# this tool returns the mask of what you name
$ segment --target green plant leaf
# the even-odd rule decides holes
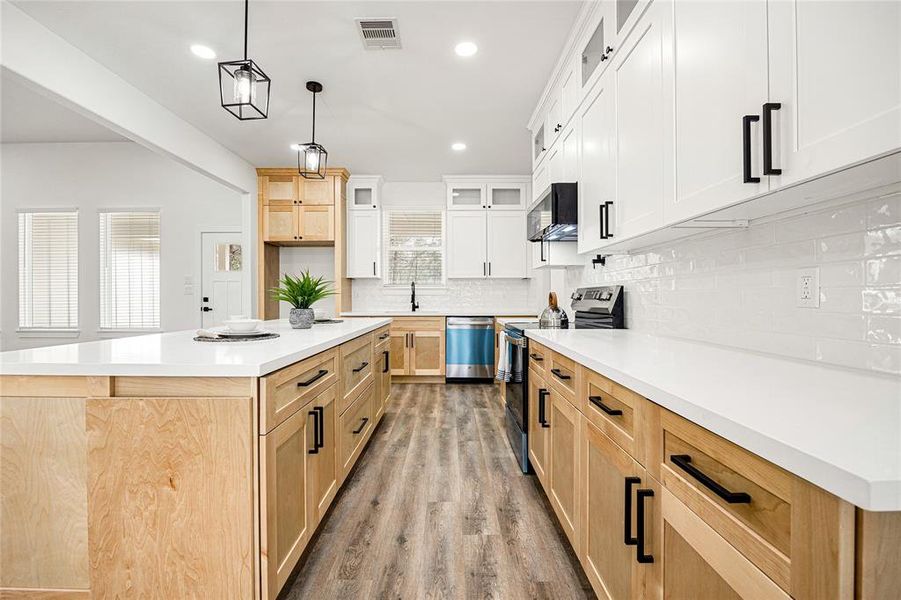
[[[293,277],[287,273],[279,282],[279,286],[271,289],[272,299],[289,303],[292,307],[304,309],[309,308],[316,302],[322,299],[335,294],[335,292],[331,287],[332,282],[320,277],[315,278],[310,275],[309,270],[305,270],[298,276]]]

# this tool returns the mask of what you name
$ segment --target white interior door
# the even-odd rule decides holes
[[[722,1],[675,2],[675,52],[676,194],[673,204],[665,207],[666,222],[683,220],[762,193],[768,190],[768,178],[761,176],[759,154],[760,126],[751,128],[752,174],[761,180],[756,183],[744,183],[742,117],[746,115],[759,115],[767,97],[767,5],[760,0]]]
[[[202,259],[201,280],[201,306],[202,324],[204,328],[219,325],[233,315],[251,316],[245,312],[243,304],[243,287],[245,283],[246,266],[244,262],[241,232],[202,232],[201,237]]]

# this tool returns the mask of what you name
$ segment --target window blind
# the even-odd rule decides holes
[[[418,284],[427,285],[443,285],[444,253],[444,224],[442,211],[421,211],[413,212],[387,211],[386,216],[387,225],[386,230],[387,274],[386,283],[390,285],[408,285],[414,281]]]
[[[159,278],[160,260],[160,213],[155,212],[100,212],[100,328],[105,329],[137,329],[158,328],[160,324],[160,282]]]
[[[74,329],[78,327],[78,211],[61,211],[57,212],[19,212],[18,217],[18,279],[19,327],[25,329]]]

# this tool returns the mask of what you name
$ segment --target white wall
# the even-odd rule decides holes
[[[323,277],[327,280],[334,282],[335,276],[334,249],[329,247],[281,247],[280,252],[280,278],[286,273],[296,277],[305,270],[309,270],[310,274],[315,277]],[[334,297],[328,297],[314,304],[314,308],[323,309],[331,316],[335,316],[335,302]],[[288,318],[291,306],[284,302],[279,302],[279,318]]]
[[[607,266],[594,269],[590,266],[567,269],[566,292],[583,285],[620,284],[625,286],[627,328],[879,372],[901,374],[901,192],[883,192],[880,196],[833,203],[804,213],[754,223],[749,229],[708,234],[626,256],[608,258]],[[819,266],[821,306],[817,309],[796,307],[795,294],[798,268]]]
[[[498,314],[536,314],[545,307],[551,278],[546,271],[533,271],[531,279],[507,279],[499,280],[477,279],[449,279],[443,289],[417,288],[417,299],[422,310],[448,311],[463,315],[468,311],[489,311]],[[440,210],[446,208],[446,185],[442,182],[384,182],[382,189],[382,205],[386,210],[407,208],[411,209],[434,208]],[[353,282],[353,311],[410,310],[410,290],[382,286],[382,280],[360,279]]]
[[[112,143],[56,144],[0,144],[0,279],[3,283],[0,293],[0,343],[4,350],[97,339],[99,326],[98,287],[98,208],[159,208],[161,216],[161,326],[164,331],[199,327],[200,273],[196,272],[200,251],[198,227],[203,226],[234,226],[237,231],[242,231],[242,203],[240,194],[182,165],[131,142]],[[22,208],[56,208],[75,207],[79,209],[79,336],[75,338],[34,338],[18,336],[16,210]],[[193,294],[186,296],[184,282],[189,275],[194,281]]]

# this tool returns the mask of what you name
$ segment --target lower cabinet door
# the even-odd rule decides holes
[[[342,483],[358,458],[374,424],[373,413],[373,398],[375,387],[374,383],[370,383],[368,387],[361,393],[339,418],[339,444],[341,477]]]
[[[391,374],[401,376],[410,374],[409,358],[410,331],[392,330],[390,333],[389,352]]]
[[[308,411],[302,408],[266,435],[260,437],[260,452],[261,470],[260,501],[261,521],[260,536],[263,597],[270,599],[275,598],[296,564],[309,539],[312,530],[307,505],[307,469],[309,452],[313,446],[312,440],[308,438]]]
[[[439,376],[445,374],[445,336],[443,331],[416,331],[411,334],[412,375],[432,375]]]
[[[527,429],[529,461],[543,487],[548,490],[550,484],[549,480],[548,441],[549,436],[548,413],[548,403],[547,398],[549,391],[543,378],[537,375],[533,370],[529,374],[528,407],[527,411],[528,423]]]
[[[661,491],[662,509],[659,521],[662,534],[662,559],[664,564],[662,580],[662,596],[669,600],[767,600],[771,599],[788,600],[789,596],[760,570],[699,517],[667,490]]]
[[[562,527],[574,548],[579,548],[579,474],[581,413],[554,389],[548,386],[547,405],[547,416],[549,435],[550,489],[548,495]]]
[[[337,403],[337,386],[333,385],[315,398],[303,411],[307,416],[307,439],[312,441],[308,456],[308,480],[310,515],[310,525],[313,530],[323,518],[335,496],[338,488],[338,474]]]
[[[391,385],[390,349],[388,344],[383,344],[376,348],[374,359],[377,365],[376,378],[377,388],[375,396],[375,421],[378,422],[383,415],[390,397]]]
[[[620,599],[639,599],[660,597],[654,590],[659,589],[656,574],[661,561],[654,551],[656,547],[654,509],[659,503],[659,486],[634,459],[591,423],[585,420],[582,441],[582,497],[581,558],[587,576],[599,598]]]

